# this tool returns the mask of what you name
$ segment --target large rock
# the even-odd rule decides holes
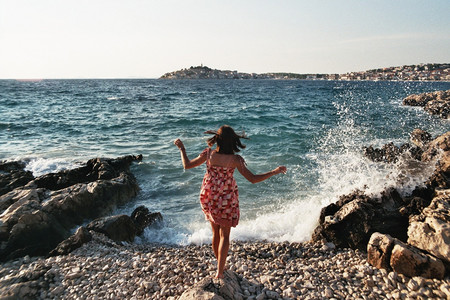
[[[242,290],[240,286],[240,277],[233,272],[228,270],[224,272],[224,278],[219,280],[210,278],[205,278],[196,284],[191,288],[183,293],[179,299],[180,300],[239,300],[243,299],[243,295]]]
[[[445,274],[445,268],[443,262],[439,259],[433,256],[423,252],[412,246],[406,244],[397,239],[391,237],[391,236],[379,233],[374,233],[371,238],[367,246],[368,262],[375,267],[394,271],[401,274],[411,277],[418,276],[429,278],[435,278],[442,279]]]
[[[395,239],[388,235],[376,232],[372,234],[372,235],[367,246],[367,259],[370,264],[375,267],[381,269],[387,269],[387,270],[391,269],[390,264],[390,257],[393,248],[395,244]]]
[[[436,196],[431,202],[431,204],[423,210],[421,214],[411,217],[410,224],[408,230],[408,243],[420,249],[424,250],[441,259],[445,263],[448,270],[450,270],[450,189],[437,191]]]
[[[407,234],[408,217],[400,214],[400,208],[404,206],[404,201],[397,191],[390,190],[383,193],[382,198],[371,198],[358,191],[346,196],[342,196],[340,200],[322,209],[318,226],[313,233],[313,240],[319,240],[324,239],[333,243],[338,247],[347,247],[365,250],[372,233],[377,232],[387,233],[402,240],[406,240]]]
[[[26,255],[45,255],[62,241],[70,236],[71,229],[87,220],[96,218],[109,213],[118,205],[124,204],[136,195],[139,189],[135,178],[129,170],[129,166],[133,160],[140,160],[143,156],[127,156],[116,159],[92,159],[86,165],[76,169],[44,175],[30,182],[25,186],[15,189],[0,197],[0,260],[6,260]]]
[[[396,243],[392,250],[390,261],[390,265],[395,272],[410,277],[419,276],[427,278],[432,278],[443,279],[445,274],[445,268],[442,261],[428,254],[424,253],[413,247],[399,241],[396,241]]]
[[[102,233],[109,237],[111,239],[115,241],[125,241],[130,242],[134,241],[136,234],[136,227],[133,221],[130,216],[124,215],[115,215],[117,216],[104,217],[94,220],[85,226],[87,229]]]
[[[438,116],[445,119],[450,116],[450,89],[445,91],[439,91],[427,93],[419,94],[414,94],[407,97],[402,100],[404,105],[424,107],[425,110],[430,113]]]

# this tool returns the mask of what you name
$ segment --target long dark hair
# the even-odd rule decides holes
[[[207,131],[204,133],[213,134],[215,135],[207,140],[207,142],[210,147],[217,143],[218,153],[225,154],[233,154],[240,151],[239,148],[243,149],[247,146],[241,143],[240,138],[249,139],[244,133],[240,135],[236,134],[232,127],[226,125],[222,125],[217,132],[213,131]]]

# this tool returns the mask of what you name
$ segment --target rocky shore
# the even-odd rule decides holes
[[[232,242],[228,263],[229,269],[224,280],[219,281],[211,279],[216,270],[210,245],[176,247],[157,245],[142,245],[117,243],[98,233],[93,232],[93,240],[67,255],[57,256],[48,258],[28,256],[2,263],[0,269],[0,299],[266,299],[445,299],[450,297],[450,278],[440,280],[417,277],[410,278],[392,271],[380,270],[368,264],[366,254],[358,250],[335,248],[333,244],[303,243]],[[204,286],[206,290],[197,290]]]
[[[340,197],[338,201],[322,209],[319,222],[311,241],[303,243],[242,242],[232,241],[225,279],[216,280],[212,278],[216,268],[211,246],[175,246],[156,244],[133,244],[134,238],[142,233],[146,227],[162,219],[161,213],[150,213],[146,207],[140,206],[130,215],[110,216],[114,208],[131,200],[139,192],[139,187],[129,167],[132,162],[141,160],[143,156],[126,156],[114,159],[94,158],[78,168],[44,175],[37,178],[25,170],[22,162],[0,162],[0,299],[252,299],[450,299],[450,131],[434,138],[428,132],[418,129],[411,133],[410,142],[400,146],[390,143],[380,149],[369,146],[363,149],[367,158],[380,163],[408,162],[412,172],[426,165],[436,165],[432,176],[409,195],[402,195],[394,188],[387,189],[377,197],[358,191]]]

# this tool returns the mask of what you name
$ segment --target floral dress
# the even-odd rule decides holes
[[[200,193],[200,201],[202,209],[205,215],[205,219],[222,226],[236,227],[239,221],[240,214],[238,196],[238,188],[233,175],[235,167],[230,167],[212,166],[210,163],[211,148],[206,148],[200,155],[207,155],[206,168],[206,172],[204,176]]]

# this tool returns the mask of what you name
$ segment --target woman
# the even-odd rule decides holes
[[[217,132],[209,131],[205,132],[214,136],[207,140],[208,146],[199,156],[191,160],[187,156],[184,145],[180,139],[175,140],[174,144],[179,148],[184,169],[188,169],[196,167],[206,162],[206,172],[204,176],[200,193],[200,203],[206,219],[210,222],[213,234],[212,243],[213,251],[218,262],[217,272],[215,278],[223,278],[224,268],[229,248],[229,238],[231,227],[236,227],[239,221],[240,211],[239,212],[238,189],[233,174],[236,168],[250,183],[255,183],[263,181],[277,174],[286,173],[287,170],[285,166],[280,166],[273,170],[262,174],[253,174],[247,167],[243,158],[235,153],[246,147],[239,140],[246,137],[242,135],[237,135],[230,126],[225,125],[220,127]],[[211,147],[217,143],[216,149],[212,150]]]

